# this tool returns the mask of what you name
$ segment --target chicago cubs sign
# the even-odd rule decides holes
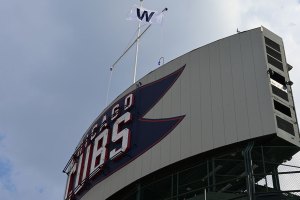
[[[68,175],[67,184],[65,194],[65,199],[72,199],[87,187],[91,187],[100,182],[138,157],[160,141],[172,131],[182,120],[185,116],[180,116],[161,119],[148,119],[144,117],[151,109],[166,93],[172,86],[181,74],[185,67],[185,65],[173,73],[151,83],[137,87],[136,89],[122,97],[95,121],[92,127],[88,132],[76,150],[65,169]]]

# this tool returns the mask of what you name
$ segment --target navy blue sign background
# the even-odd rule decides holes
[[[110,122],[111,114],[111,109],[118,103],[120,107],[120,117],[126,112],[130,112],[132,116],[132,120],[125,124],[120,124],[119,130],[126,128],[130,129],[130,146],[128,150],[125,154],[114,160],[107,160],[101,170],[92,179],[87,181],[90,188],[91,187],[103,180],[138,157],[160,141],[165,137],[181,122],[185,115],[161,119],[146,119],[144,117],[166,93],[172,86],[181,74],[185,67],[185,65],[176,71],[158,80],[148,84],[139,86],[133,91],[124,96],[107,110],[108,112],[101,116],[95,124],[101,125],[103,116],[106,114],[108,121],[108,127],[111,132],[114,122]],[[128,110],[124,111],[124,103],[125,99],[129,94],[133,94],[134,100],[133,106]],[[121,147],[121,139],[118,144],[110,142],[107,146],[109,152],[113,149]]]

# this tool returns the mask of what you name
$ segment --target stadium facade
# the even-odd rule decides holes
[[[196,49],[177,58],[151,72],[132,85],[115,99],[98,117],[87,130],[64,170],[68,176],[64,199],[99,200],[159,200],[242,199],[300,199],[299,167],[285,164],[295,154],[299,151],[300,138],[289,73],[292,67],[287,63],[282,38],[263,27],[238,33]]]

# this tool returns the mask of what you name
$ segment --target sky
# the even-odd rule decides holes
[[[62,171],[73,152],[81,137],[92,122],[105,107],[110,67],[134,38],[137,28],[137,23],[124,20],[134,4],[139,4],[139,0],[111,0],[107,1],[85,0],[0,0],[0,200],[51,200],[62,199],[67,177]],[[160,57],[164,57],[165,63],[196,48],[236,33],[237,28],[242,31],[264,26],[283,38],[288,63],[295,67],[290,72],[296,108],[300,109],[300,0],[211,0],[207,1],[191,0],[144,0],[144,7],[153,10],[161,10],[166,7],[169,9],[161,25],[153,25],[141,38],[137,75],[138,79],[159,66],[157,63]],[[134,48],[119,63],[114,70],[109,98],[110,101],[132,84],[132,70],[134,63]]]

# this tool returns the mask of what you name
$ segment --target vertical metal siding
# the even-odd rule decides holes
[[[224,133],[223,104],[222,87],[221,78],[220,57],[220,53],[219,42],[212,43],[214,44],[209,45],[209,49],[210,55],[209,54],[210,62],[210,66],[209,64],[210,71],[210,75],[209,73],[210,78],[211,88],[211,98],[212,118],[212,130],[213,144],[213,148],[219,147],[224,145],[225,137]]]
[[[220,55],[221,78],[222,82],[223,109],[225,111],[223,112],[224,122],[224,131],[226,136],[225,139],[225,143],[228,144],[232,143],[237,142],[236,114],[235,105],[236,104],[234,96],[234,92],[233,73],[231,61],[230,53],[231,52],[227,50],[230,49],[230,41],[228,40],[220,40],[219,43],[220,52],[222,52]]]
[[[200,103],[201,111],[201,119],[202,125],[200,131],[201,129],[201,141],[202,151],[206,151],[210,149],[213,145],[212,128],[212,115],[211,94],[211,84],[209,75],[210,73],[210,67],[209,69],[210,62],[209,55],[209,51],[206,50],[206,47],[199,49],[199,61],[197,61],[201,64],[200,69],[200,85],[201,91],[200,89],[201,105]],[[198,124],[194,124],[195,127]]]
[[[253,62],[254,62],[255,70],[255,75],[257,84],[258,100],[258,107],[260,112],[260,116],[262,127],[262,135],[264,135],[277,132],[276,131],[275,126],[275,122],[273,118],[272,105],[271,96],[270,96],[266,94],[270,94],[269,78],[266,72],[267,70],[267,62],[266,57],[264,52],[263,37],[260,30],[256,30],[258,31],[252,31],[251,33],[252,53],[254,57]]]
[[[242,66],[244,74],[245,91],[246,97],[246,102],[250,135],[251,139],[262,135],[262,126],[259,112],[258,101],[257,83],[256,79],[255,68],[253,60],[254,60],[252,52],[251,35],[250,31],[240,35],[241,48],[242,58]]]
[[[250,134],[248,120],[247,105],[246,100],[245,81],[244,74],[242,66],[243,65],[241,51],[240,34],[238,34],[234,37],[230,37],[230,51],[231,55],[230,55],[232,67],[233,75],[232,77],[233,81],[234,94],[235,108],[235,115],[238,141],[244,140],[250,137]]]
[[[201,67],[203,67],[200,61],[198,51],[193,51],[190,55],[190,61],[189,66],[191,66],[190,71],[190,83],[191,81],[190,88],[191,92],[190,105],[191,108],[190,113],[190,126],[191,136],[190,140],[191,150],[191,155],[194,155],[203,150],[202,145],[202,123],[201,113],[203,113],[201,106],[202,99],[201,92],[201,88],[200,79],[202,72]]]
[[[179,113],[185,114],[184,123],[180,123],[179,125],[181,134],[180,135],[180,147],[181,145],[180,154],[180,159],[183,158],[190,156],[190,145],[191,147],[190,140],[191,135],[190,130],[191,130],[190,126],[191,114],[190,116],[191,110],[190,112],[191,100],[191,96],[194,92],[190,90],[190,85],[193,84],[190,80],[190,71],[192,66],[191,65],[190,54],[187,54],[182,57],[180,66],[181,65],[182,66],[186,63],[186,67],[183,74],[181,76],[179,80],[176,81],[180,82],[180,109]]]

